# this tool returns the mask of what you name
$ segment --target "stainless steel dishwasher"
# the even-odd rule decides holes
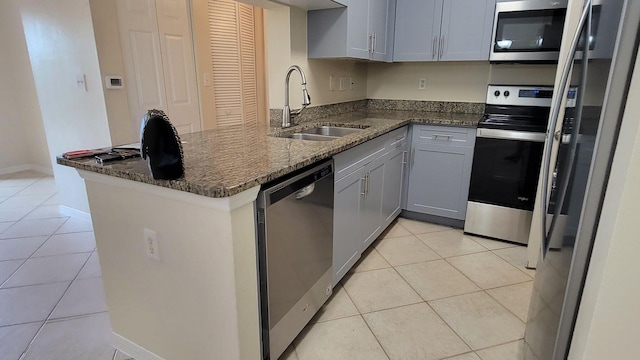
[[[329,297],[332,291],[333,215],[333,203],[334,169],[333,160],[316,164],[264,186],[257,198],[258,253],[260,288],[262,340],[262,358],[276,360],[280,356]]]

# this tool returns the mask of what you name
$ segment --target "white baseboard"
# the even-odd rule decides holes
[[[137,360],[165,360],[165,359],[153,353],[133,342],[119,335],[112,331],[112,335],[113,343],[114,347],[120,351],[132,357]]]
[[[27,164],[23,165],[15,166],[0,169],[0,175],[4,175],[9,174],[30,170],[37,171],[49,175],[53,175],[53,171],[51,168],[44,166],[32,164]]]
[[[91,221],[91,215],[88,213],[64,205],[60,205],[60,210],[63,214],[84,220],[89,221]]]

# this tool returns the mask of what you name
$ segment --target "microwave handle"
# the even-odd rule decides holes
[[[563,99],[568,82],[573,62],[577,49],[582,31],[590,18],[592,1],[586,0],[576,31],[572,39],[569,54],[562,68],[562,73],[559,86],[554,93],[553,104],[550,114],[549,122],[543,155],[542,167],[541,200],[540,218],[541,222],[541,252],[543,260],[546,254],[548,237],[547,226],[548,198],[548,181],[551,164],[552,147],[554,139],[554,132],[557,125]]]

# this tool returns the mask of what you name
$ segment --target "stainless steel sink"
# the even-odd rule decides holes
[[[354,128],[331,126],[321,126],[300,131],[306,134],[314,134],[326,136],[341,137],[361,131],[365,129],[358,128]]]
[[[294,134],[283,135],[279,137],[288,138],[301,140],[320,141],[329,141],[334,140],[340,138],[337,136],[330,136],[314,134],[306,133],[292,133]]]

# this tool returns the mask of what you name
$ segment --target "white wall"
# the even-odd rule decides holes
[[[30,168],[45,172],[51,172],[51,165],[33,78],[25,42],[19,10],[13,0],[0,2],[0,46],[2,50],[0,56],[0,173]]]
[[[640,200],[640,123],[640,74],[640,57],[636,64],[618,141],[594,246],[592,258],[588,273],[569,358],[579,360],[620,359],[640,359],[640,342],[638,342],[638,325],[640,321],[640,283],[637,278],[640,273],[640,238],[638,234],[638,206]]]
[[[286,69],[293,64],[297,64],[304,70],[307,78],[307,87],[311,97],[312,106],[323,105],[365,99],[367,94],[367,64],[346,60],[321,60],[307,59],[307,26],[306,11],[297,8],[279,7],[265,9],[266,17],[266,35],[269,108],[283,108],[284,102],[284,84]],[[293,74],[290,83],[290,104],[293,109],[300,107],[301,102],[300,79],[297,74]],[[332,74],[337,79],[341,76],[354,79],[355,84],[353,90],[339,91],[337,84],[335,91],[329,91],[329,78]]]
[[[88,0],[62,0],[56,1],[20,0],[20,8],[25,36],[40,106],[50,154],[54,156],[69,150],[107,146],[111,144],[95,42]],[[74,169],[57,165],[53,167],[59,194],[62,204],[88,212],[88,206],[84,184]],[[77,76],[86,74],[87,92],[76,84]]]
[[[369,63],[367,78],[367,98],[376,99],[447,101],[485,103],[486,98],[487,84],[549,85],[553,85],[556,65],[492,65],[487,61],[477,61],[475,62],[426,62],[404,63]],[[426,90],[418,90],[419,78],[424,78],[428,81]]]

